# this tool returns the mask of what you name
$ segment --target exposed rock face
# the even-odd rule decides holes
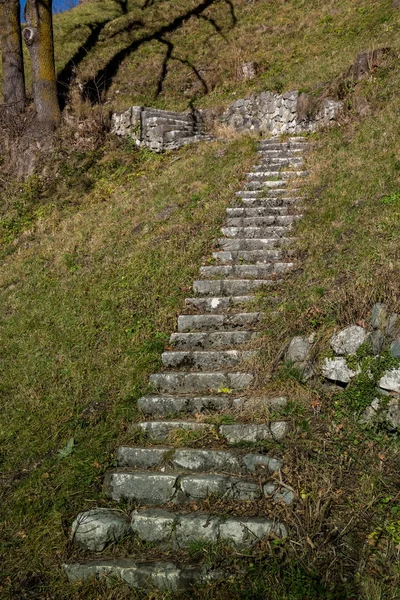
[[[156,152],[177,149],[188,143],[208,139],[204,132],[203,118],[200,112],[196,111],[181,113],[135,106],[122,113],[112,115],[112,133],[122,137],[131,137],[137,145],[147,147]]]
[[[299,92],[293,91],[282,95],[271,92],[264,92],[236,101],[229,106],[221,116],[217,116],[211,111],[195,111],[182,113],[135,106],[122,113],[112,115],[112,132],[119,136],[131,137],[137,145],[147,147],[156,152],[177,149],[186,144],[208,138],[205,134],[204,120],[225,125],[238,132],[253,131],[263,134],[277,135],[287,133],[311,132],[334,123],[342,108],[342,103],[334,100],[325,99],[314,116],[304,115],[299,104]],[[255,70],[255,63],[245,63],[242,67],[242,78],[251,79]]]
[[[335,334],[331,339],[331,347],[337,355],[348,355],[355,354],[358,348],[366,341],[367,335],[364,328],[357,326],[352,326],[344,329]]]
[[[222,116],[221,121],[236,131],[255,131],[264,134],[278,135],[284,133],[310,132],[331,125],[336,119],[342,107],[342,103],[328,99],[324,100],[314,117],[300,115],[298,108],[299,92],[293,91],[282,95],[271,92],[264,92],[253,95],[245,99],[238,100],[229,106]]]

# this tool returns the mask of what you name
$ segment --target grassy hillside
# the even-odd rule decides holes
[[[68,554],[68,528],[77,511],[105,502],[101,489],[104,473],[112,463],[115,445],[127,441],[127,425],[136,419],[136,399],[147,390],[148,375],[159,367],[160,355],[200,264],[208,259],[226,208],[255,157],[254,141],[246,138],[191,147],[159,157],[98,133],[95,125],[110,108],[123,109],[135,103],[182,109],[194,101],[197,106],[218,106],[257,90],[311,89],[342,74],[361,50],[390,45],[392,49],[383,66],[348,92],[346,116],[336,129],[313,136],[307,163],[311,176],[306,188],[305,216],[296,229],[298,269],[281,289],[278,314],[268,316],[259,369],[260,388],[290,395],[289,416],[295,429],[282,448],[289,469],[286,477],[299,494],[295,512],[287,515],[291,533],[288,544],[263,548],[253,557],[225,556],[246,573],[191,597],[214,599],[328,600],[398,600],[400,587],[399,442],[389,431],[362,429],[355,416],[370,401],[371,387],[360,387],[354,397],[306,388],[292,369],[278,361],[291,336],[315,332],[321,349],[335,327],[365,321],[374,302],[386,301],[391,311],[400,312],[399,266],[400,166],[399,85],[398,60],[400,11],[391,0],[349,1],[288,0],[216,2],[203,13],[209,20],[193,16],[174,29],[175,20],[200,4],[192,0],[117,1],[95,0],[55,17],[57,66],[67,83],[76,68],[77,82],[102,103],[95,117],[78,99],[78,86],[73,89],[73,109],[87,118],[78,140],[67,126],[62,129],[54,151],[25,183],[1,179],[0,264],[0,436],[1,502],[0,537],[0,598],[114,600],[137,597],[123,586],[67,586],[58,567]],[[259,64],[258,78],[244,83],[238,76],[238,65],[253,59]],[[175,45],[163,71],[168,43]],[[166,76],[157,96],[161,72]],[[167,594],[149,597],[168,600]]]
[[[196,0],[156,0],[152,2],[127,0],[127,14],[121,14],[121,3],[109,0],[97,0],[55,17],[55,32],[57,64],[60,71],[83,43],[88,51],[82,53],[83,60],[77,64],[78,79],[84,85],[88,83],[95,97],[99,95],[113,107],[121,109],[134,104],[155,105],[161,107],[184,109],[193,101],[199,106],[222,105],[255,90],[271,90],[310,89],[337,76],[350,65],[360,51],[386,46],[400,48],[399,23],[400,11],[391,0],[372,1],[356,0],[293,0],[215,1],[198,16],[193,16],[178,27],[175,20],[207,2]],[[238,71],[241,64],[250,61],[257,62],[258,74],[255,80],[242,82]],[[93,39],[87,44],[90,33]]]

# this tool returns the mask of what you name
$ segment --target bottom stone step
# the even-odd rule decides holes
[[[79,564],[64,564],[63,568],[70,582],[86,581],[92,579],[114,579],[123,581],[131,587],[137,589],[158,589],[162,591],[177,592],[189,589],[196,584],[203,584],[223,577],[223,573],[219,570],[213,570],[209,567],[202,567],[190,565],[181,565],[170,562],[150,562],[146,563],[134,562],[128,559],[112,560],[100,560]]]

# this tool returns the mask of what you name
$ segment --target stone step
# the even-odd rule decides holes
[[[283,397],[272,398],[268,397],[250,397],[231,394],[221,394],[215,395],[196,396],[188,395],[183,396],[171,395],[156,395],[152,394],[142,397],[138,400],[138,408],[143,414],[151,416],[165,416],[179,414],[190,414],[194,415],[202,413],[209,414],[213,412],[229,409],[246,409],[246,408],[278,411],[284,408],[287,404],[287,399]]]
[[[202,512],[196,512],[188,514],[180,513],[158,509],[146,509],[132,512],[131,529],[141,541],[169,547],[176,549],[187,548],[197,542],[212,544],[219,542],[225,542],[231,545],[242,548],[250,548],[262,539],[268,537],[272,534],[275,538],[287,538],[287,531],[283,524],[263,518],[235,517],[220,517]]]
[[[251,190],[254,191],[264,191],[265,188],[269,188],[271,189],[275,188],[280,189],[284,189],[287,184],[287,180],[280,178],[275,180],[255,181],[246,181],[244,184],[244,189],[247,191]]]
[[[186,350],[190,349],[194,350],[209,349],[227,349],[248,343],[256,337],[257,333],[253,331],[219,331],[210,333],[175,333],[170,336],[170,345],[179,350]]]
[[[99,558],[85,563],[64,564],[63,569],[69,581],[73,583],[98,579],[106,581],[113,580],[122,581],[134,589],[148,590],[152,592],[156,589],[170,593],[175,593],[190,589],[195,585],[205,584],[217,578],[223,578],[222,573],[205,566],[185,564],[178,564],[171,562],[160,561],[144,562],[136,562],[129,559],[108,560]]]
[[[229,444],[252,443],[269,440],[281,441],[288,431],[288,423],[285,421],[276,421],[269,423],[253,424],[241,423],[237,423],[229,425],[215,425],[202,422],[187,420],[163,420],[161,421],[155,421],[141,422],[135,425],[148,435],[150,439],[161,440],[168,438],[173,433],[177,431],[182,430],[189,432],[198,432],[204,435],[215,432],[226,439]]]
[[[280,187],[282,188],[268,189],[267,188],[260,190],[242,190],[235,193],[237,197],[255,198],[264,197],[270,197],[275,198],[279,196],[279,195],[283,195],[287,196],[289,192],[295,194],[301,191],[297,188],[293,188],[289,190],[285,187]]]
[[[241,310],[247,304],[253,300],[253,296],[249,295],[244,296],[216,297],[207,298],[209,297],[199,298],[186,298],[185,301],[186,306],[190,307],[202,312],[202,313],[207,312],[215,314],[224,313],[230,311]]]
[[[288,245],[293,238],[275,237],[268,237],[266,238],[220,238],[218,241],[218,245],[225,251],[243,251],[262,250],[267,252],[284,245]]]
[[[211,331],[222,331],[247,330],[257,326],[263,317],[263,313],[257,312],[241,313],[214,315],[207,314],[201,315],[180,315],[178,318],[178,332],[181,333]]]
[[[262,203],[261,205],[253,207],[248,208],[244,206],[239,206],[227,209],[226,212],[228,218],[235,218],[242,217],[246,218],[251,217],[268,217],[272,216],[275,217],[283,216],[287,216],[289,209],[292,214],[295,209],[289,205],[271,206]]]
[[[255,351],[222,350],[218,351],[170,351],[162,353],[162,363],[165,368],[178,369],[193,369],[197,371],[209,371],[213,369],[220,369],[237,367],[245,361],[252,359],[256,355]]]
[[[116,470],[107,473],[104,482],[104,489],[106,494],[116,501],[126,500],[142,505],[158,506],[169,503],[180,504],[205,500],[211,496],[237,501],[252,501],[271,496],[271,483],[266,480],[262,483],[251,480],[247,480],[229,475],[169,473],[141,471]]]
[[[236,474],[240,475],[259,472],[272,473],[281,469],[283,461],[264,454],[248,453],[241,453],[237,451],[182,448],[165,447],[141,448],[130,446],[122,446],[117,449],[115,457],[119,468],[129,467],[133,469],[144,470],[157,468],[170,471],[183,470],[187,472],[198,472],[207,473],[211,472]]]
[[[252,226],[244,227],[224,227],[220,229],[223,235],[229,238],[244,238],[248,239],[255,238],[279,238],[285,235],[290,229],[290,226],[282,226],[274,226],[250,227]]]
[[[227,217],[225,224],[226,227],[262,227],[275,225],[282,226],[290,225],[301,217],[301,215],[268,215],[264,216],[260,215],[254,216],[245,216]]]
[[[259,279],[271,275],[281,275],[286,273],[293,268],[293,263],[287,262],[273,262],[275,263],[257,264],[243,264],[227,265],[209,266],[201,267],[200,274],[205,277],[245,278],[254,278]]]
[[[278,261],[282,256],[282,251],[276,250],[260,249],[262,250],[244,251],[238,251],[234,252],[224,251],[212,253],[214,258],[219,264],[225,265],[246,263],[251,264],[259,264],[268,263],[271,261]]]
[[[259,146],[258,152],[262,154],[267,154],[265,155],[273,154],[278,153],[277,154],[282,156],[287,155],[291,156],[296,155],[303,155],[305,150],[307,149],[307,144],[298,144],[280,145],[278,144],[274,145],[272,144],[267,146]]]
[[[293,177],[303,177],[307,175],[307,171],[291,170],[292,171],[282,170],[276,170],[268,169],[270,170],[248,172],[246,177],[248,181],[256,181],[260,180],[264,182],[269,180],[270,178],[283,179],[289,179]]]
[[[303,150],[299,149],[263,149],[257,151],[258,156],[262,158],[268,158],[272,157],[277,158],[291,158],[301,156],[303,155]]]
[[[241,204],[240,208],[246,209],[250,207],[259,208],[265,208],[270,209],[274,207],[292,207],[297,205],[301,203],[304,199],[303,197],[284,197],[282,196],[277,198],[245,197],[241,198]]]
[[[264,279],[260,280],[248,279],[238,279],[236,280],[199,280],[194,282],[193,286],[194,292],[200,295],[209,296],[225,295],[227,296],[248,294],[261,288],[275,286],[282,282],[277,279]]]
[[[301,166],[304,162],[303,157],[281,158],[275,157],[267,157],[259,160],[257,164],[253,166],[252,171],[264,171],[266,166],[271,167],[266,170],[277,170],[285,166]],[[276,169],[271,168],[274,166]]]
[[[251,387],[255,380],[254,374],[243,372],[230,372],[212,371],[210,372],[193,372],[189,373],[181,372],[171,372],[155,373],[150,376],[150,383],[156,391],[169,394],[180,393],[206,393],[212,390],[224,389],[241,390],[247,389]]]

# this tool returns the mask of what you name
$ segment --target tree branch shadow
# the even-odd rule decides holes
[[[98,42],[101,33],[105,26],[110,21],[106,21],[101,23],[88,25],[91,31],[84,43],[78,49],[72,57],[58,74],[57,77],[57,89],[60,107],[62,111],[67,103],[71,84],[75,76],[77,67]]]
[[[176,57],[172,57],[173,45],[172,50],[164,36],[174,32],[192,17],[202,18],[208,21],[220,35],[222,32],[220,26],[211,18],[203,14],[205,10],[218,2],[218,0],[202,0],[199,4],[190,10],[176,17],[169,23],[161,27],[156,31],[143,36],[135,40],[128,45],[117,52],[108,62],[105,66],[98,70],[94,77],[86,82],[83,87],[83,98],[89,100],[93,105],[101,101],[102,95],[108,91],[123,61],[130,55],[137,50],[144,44],[157,40],[168,46],[157,85],[157,95],[161,93],[163,84],[168,70],[168,62],[171,60],[177,60],[189,66],[200,81],[205,92],[208,91],[208,86],[201,74],[187,59],[181,59]],[[231,0],[223,0],[229,7],[233,27],[237,22],[234,7]],[[154,2],[151,0],[145,0],[143,7],[149,6]]]

